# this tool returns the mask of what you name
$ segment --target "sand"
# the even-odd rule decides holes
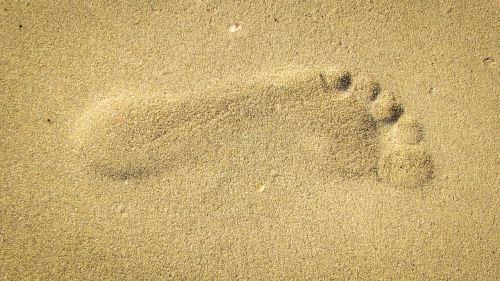
[[[500,5],[494,1],[355,1],[240,1],[138,1],[126,3],[51,1],[0,1],[0,143],[0,280],[458,280],[500,280],[499,175],[499,55]]]

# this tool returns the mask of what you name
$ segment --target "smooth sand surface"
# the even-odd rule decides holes
[[[500,280],[500,193],[500,119],[499,81],[500,3],[491,1],[152,1],[127,2],[93,1],[0,1],[0,280]]]

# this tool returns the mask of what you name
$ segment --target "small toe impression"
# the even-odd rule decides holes
[[[346,91],[351,87],[352,83],[352,74],[349,72],[345,72],[339,77],[338,77],[334,83],[334,89],[338,90],[339,91]]]
[[[421,142],[423,138],[423,130],[421,124],[411,117],[406,116],[402,116],[394,125],[391,129],[389,133],[390,138],[393,143],[400,144],[406,144],[413,145],[417,144]]]
[[[342,72],[340,76],[332,77],[337,75],[326,72],[319,73],[319,75],[321,86],[325,92],[329,92],[333,91],[340,92],[346,92],[352,87],[353,83],[353,78],[351,72]]]
[[[433,170],[431,158],[425,151],[417,146],[405,146],[391,151],[382,156],[379,161],[378,173],[381,180],[396,187],[413,188],[423,185],[431,179],[433,174]]]
[[[375,97],[371,109],[371,113],[375,120],[382,122],[393,122],[397,120],[401,116],[403,112],[403,108],[399,102],[396,99],[393,94],[389,93],[382,92]]]

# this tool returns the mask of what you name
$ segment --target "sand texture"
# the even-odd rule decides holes
[[[0,247],[0,280],[499,280],[500,212],[500,118],[499,81],[500,3],[491,1],[151,1],[0,1]]]

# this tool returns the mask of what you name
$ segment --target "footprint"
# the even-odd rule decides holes
[[[381,90],[379,84],[366,82],[355,74],[330,68],[311,69],[283,70],[256,77],[254,81],[237,85],[221,86],[219,90],[206,90],[201,97],[177,98],[165,95],[153,95],[146,97],[124,96],[106,99],[88,108],[77,121],[72,137],[75,154],[87,172],[117,180],[123,180],[151,176],[172,171],[184,165],[199,165],[233,167],[256,174],[257,178],[276,171],[291,170],[325,176],[348,177],[373,176],[392,185],[410,187],[422,185],[432,177],[432,168],[430,157],[418,144],[422,138],[422,131],[416,121],[404,121],[403,108],[394,96]],[[384,126],[392,126],[385,139],[380,136]]]

